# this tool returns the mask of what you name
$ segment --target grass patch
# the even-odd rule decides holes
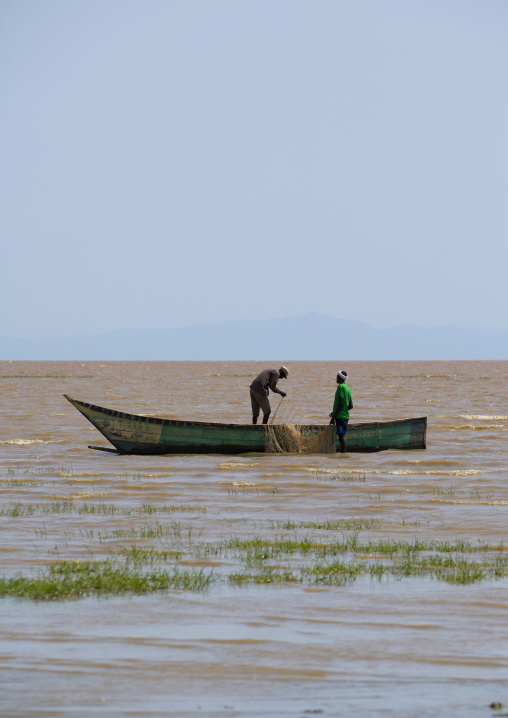
[[[135,515],[144,516],[151,516],[157,514],[172,514],[179,511],[184,512],[205,514],[208,507],[200,506],[195,507],[187,505],[163,505],[159,506],[147,504],[138,507],[123,509],[112,503],[87,503],[79,504],[72,498],[54,498],[50,504],[39,503],[33,504],[24,504],[18,501],[13,508],[0,509],[0,515],[13,516],[31,515],[38,510],[44,514],[65,513],[131,516]],[[0,481],[0,485],[24,486],[29,485],[39,485],[39,481],[31,480],[10,480]]]
[[[230,574],[228,578],[229,583],[233,585],[260,584],[289,583],[302,583],[302,577],[296,573],[289,569],[281,569],[266,567],[261,571],[254,573],[245,573],[235,572]]]
[[[312,566],[308,567],[302,567],[301,572],[302,576],[310,583],[314,584],[335,585],[342,585],[353,581],[359,576],[371,572],[371,566],[366,562],[356,562],[358,561],[347,562],[340,560],[336,560],[329,563],[322,563],[318,562]],[[375,564],[376,567],[381,564]]]
[[[480,561],[463,557],[456,557],[435,555],[415,560],[408,560],[400,564],[390,567],[390,572],[397,577],[430,576],[439,580],[457,584],[470,584],[488,579],[503,578],[508,575],[508,556],[499,556],[489,559]]]
[[[378,580],[391,577],[399,580],[405,578],[426,577],[454,584],[466,585],[489,579],[504,578],[508,575],[508,556],[497,556],[492,559],[479,561],[462,557],[455,558],[450,556],[431,556],[423,558],[409,556],[400,562],[337,559],[330,561],[317,561],[313,564],[301,566],[295,569],[264,567],[257,571],[231,574],[228,581],[235,585],[277,583],[296,583],[331,586],[348,584],[363,576]]]
[[[284,521],[279,520],[269,521],[270,528],[274,530],[283,530],[288,531],[302,529],[308,529],[338,531],[352,531],[373,530],[381,528],[383,522],[379,519],[375,519],[351,518],[350,519],[330,520],[326,519],[322,521],[295,522],[288,519]]]
[[[339,472],[332,474],[315,473],[315,477],[318,481],[337,482],[366,482],[366,475],[362,474],[345,471],[339,471]]]
[[[463,490],[454,488],[452,484],[448,489],[442,489],[438,487],[432,491],[432,495],[445,496],[459,496],[464,495],[465,492]]]
[[[197,506],[169,504],[161,505],[160,506],[146,503],[140,507],[133,510],[133,512],[142,515],[165,514],[169,514],[180,511],[185,512],[195,512],[205,514],[208,508],[204,506]]]
[[[66,474],[73,470],[62,466],[59,467],[43,467],[32,469],[26,469],[22,472],[24,476],[25,475],[54,474]],[[16,471],[11,469],[10,468],[9,473],[13,473]]]
[[[0,479],[0,485],[4,487],[12,487],[43,486],[45,482],[41,480],[27,479]]]
[[[8,578],[0,578],[0,596],[4,597],[8,596],[38,600],[48,600],[78,598],[94,595],[146,594],[170,589],[199,591],[208,587],[212,581],[212,574],[204,574],[203,570],[181,570],[177,568],[168,571],[162,569],[146,572],[110,561],[65,561],[51,566],[34,577],[19,575]]]
[[[0,509],[0,516],[15,517],[25,516],[34,514],[34,508],[32,504],[24,504],[21,502],[16,502],[13,506],[2,509]]]
[[[136,546],[119,547],[117,551],[118,555],[124,558],[127,564],[131,563],[135,565],[151,565],[164,562],[179,560],[182,555],[182,551],[172,550],[159,550],[153,547],[144,548],[140,548]]]
[[[192,544],[190,530],[184,532],[178,524],[164,526],[155,522],[136,529],[112,531],[106,536],[99,531],[96,536],[87,531],[87,538],[100,541],[116,538],[165,540],[172,536],[173,544],[166,548],[145,545],[115,546],[106,560],[66,561],[52,564],[35,576],[0,577],[0,597],[10,596],[40,600],[77,598],[95,595],[143,594],[171,589],[186,590],[202,590],[215,581],[237,586],[253,584],[288,584],[344,586],[362,577],[380,580],[393,579],[398,580],[424,577],[459,585],[508,577],[508,554],[501,543],[497,546],[463,541],[447,542],[430,540],[396,541],[390,539],[375,541],[360,542],[358,534],[327,542],[314,541],[309,537],[276,536],[274,540],[267,540],[259,536],[244,538],[234,536],[216,542]],[[201,557],[213,555],[237,560],[240,564],[237,570],[222,576],[196,569],[182,570],[175,564],[185,556]],[[173,564],[162,569],[159,564]],[[184,545],[183,538],[190,542]]]

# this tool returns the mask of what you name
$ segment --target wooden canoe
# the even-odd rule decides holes
[[[204,453],[233,454],[266,451],[266,429],[265,425],[212,423],[169,419],[124,413],[76,400],[65,394],[65,398],[93,424],[121,454],[199,454]],[[391,421],[350,424],[347,433],[347,452],[372,452],[390,449],[425,449],[427,417]],[[324,425],[309,425],[305,428],[316,434],[323,430]]]

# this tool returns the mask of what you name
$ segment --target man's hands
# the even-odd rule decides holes
[[[286,397],[286,393],[281,391],[280,393],[283,399],[284,398]]]
[[[330,412],[329,416],[331,417],[330,422],[330,424],[334,424],[335,423],[335,419],[332,412],[331,414]]]

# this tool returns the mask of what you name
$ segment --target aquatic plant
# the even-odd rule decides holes
[[[19,516],[34,515],[34,506],[31,504],[24,504],[21,502],[16,502],[13,506],[2,509],[0,509],[0,516],[19,517]]]
[[[126,547],[118,547],[116,553],[125,559],[126,563],[132,563],[138,565],[144,565],[179,560],[182,555],[182,551],[170,550],[159,550],[154,547],[143,548],[133,545]]]
[[[333,474],[320,473],[318,472],[315,474],[315,478],[319,481],[326,481],[330,482],[334,481],[345,482],[366,482],[366,474],[364,473],[362,474],[354,472],[346,471],[340,471]]]
[[[0,596],[9,596],[39,600],[69,599],[102,594],[118,595],[126,593],[143,594],[172,589],[198,591],[205,589],[213,580],[212,574],[206,574],[201,570],[183,570],[176,568],[170,571],[160,569],[155,571],[145,572],[131,567],[127,564],[119,565],[112,561],[69,561],[53,564],[36,576],[28,576],[0,577]]]

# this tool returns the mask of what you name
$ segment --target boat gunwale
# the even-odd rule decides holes
[[[160,417],[132,414],[103,407],[74,399],[65,393],[63,396],[76,408],[82,406],[88,409],[111,416],[129,420],[140,421],[145,423],[160,424],[170,426],[177,426],[207,428],[240,429],[247,429],[257,431],[265,431],[266,425],[260,424],[245,424],[210,422],[203,422],[187,420],[173,419],[167,419]],[[427,424],[427,417],[411,418],[373,422],[353,423],[349,423],[348,430],[365,430],[378,428],[381,426],[385,427],[421,423]],[[322,430],[327,424],[299,424],[308,429]]]

